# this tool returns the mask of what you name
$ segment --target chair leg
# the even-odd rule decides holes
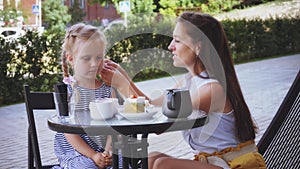
[[[30,169],[34,168],[34,159],[33,154],[32,143],[31,139],[30,126],[28,129],[28,169]]]
[[[36,169],[42,169],[42,166],[40,154],[38,146],[38,142],[36,137],[31,137],[32,139],[32,144],[33,154],[35,166]]]
[[[42,169],[42,165],[40,156],[40,152],[39,151],[37,138],[34,137],[34,134],[31,128],[29,126],[28,137],[28,155],[28,168],[31,169]]]

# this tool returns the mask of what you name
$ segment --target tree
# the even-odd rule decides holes
[[[90,4],[94,4],[97,3],[103,6],[108,3],[111,3],[111,0],[88,0],[89,5]]]
[[[205,3],[209,0],[182,0],[178,1],[168,0],[160,0],[159,3],[161,7],[159,10],[160,13],[164,15],[173,16],[179,15],[177,14],[182,11],[180,9],[180,8],[184,10],[188,10],[188,8],[192,9],[193,10],[197,10],[192,7],[198,7],[202,4],[200,3]]]
[[[8,1],[10,2],[10,7],[15,9],[16,7],[16,2],[17,1],[13,0]]]
[[[84,13],[83,11],[80,7],[79,5],[79,1],[77,0],[75,0],[73,5],[69,10],[69,14],[71,15],[71,19],[70,24],[72,24],[72,25],[76,23],[81,22],[86,15],[85,11]]]
[[[43,6],[42,11],[43,21],[46,26],[46,31],[49,35],[54,34],[61,33],[65,30],[67,23],[69,23],[71,19],[71,15],[68,14],[68,7],[62,4],[61,1],[55,0],[46,0],[48,1],[43,1]]]
[[[0,26],[16,26],[17,21],[19,21],[16,19],[20,16],[22,16],[22,12],[16,9],[16,5],[15,1],[11,0],[4,0],[3,3],[3,10],[0,10]]]
[[[138,0],[130,0],[130,4],[131,10],[130,12],[133,14],[139,14],[143,13],[145,14],[149,14],[153,13],[153,12],[156,8],[156,6],[153,1],[154,0],[146,0],[142,1]],[[112,0],[114,3],[116,7],[117,5],[117,9],[119,8],[119,4],[120,0]]]
[[[148,14],[153,13],[156,8],[156,6],[153,1],[154,0],[142,0],[144,1],[138,0],[127,0],[130,1],[130,5],[131,9],[130,13],[134,14],[138,14],[143,13]],[[91,0],[87,1],[91,4],[93,4],[97,3],[101,5],[105,5],[105,4],[113,2],[117,9],[119,8],[119,2],[124,0]]]
[[[8,10],[9,6],[8,0],[3,0],[3,10]]]

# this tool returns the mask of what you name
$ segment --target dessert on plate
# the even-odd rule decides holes
[[[145,100],[145,97],[136,96],[132,96],[130,97],[125,99],[124,104],[124,113],[144,113],[145,111],[145,109],[149,103],[148,100]]]
[[[155,106],[150,104],[148,100],[145,99],[145,97],[131,96],[130,97],[125,99],[123,106],[120,107],[119,111],[120,115],[126,118],[126,119],[133,120],[152,119],[154,114],[155,114],[159,111],[158,110]]]

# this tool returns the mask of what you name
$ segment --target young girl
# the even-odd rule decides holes
[[[76,109],[84,109],[88,110],[90,101],[100,98],[108,98],[112,97],[112,88],[101,82],[96,77],[99,72],[99,68],[101,68],[106,45],[106,40],[104,34],[95,27],[81,23],[78,24],[74,25],[67,31],[62,48],[62,61],[64,76],[64,82],[67,83],[71,93],[75,90],[77,91],[80,97],[79,101],[76,105]],[[56,133],[55,138],[55,153],[59,161],[61,168],[70,168],[74,169],[76,168],[80,169],[85,168],[93,169],[104,168],[111,168],[112,161],[112,157],[109,153],[111,150],[111,138],[103,136],[95,137],[91,137],[85,134],[80,135],[63,133]],[[69,75],[69,64],[73,73],[73,77]],[[71,89],[71,84],[76,82],[76,87]],[[102,145],[106,141],[106,146]]]
[[[173,65],[187,69],[188,73],[182,83],[178,84],[175,88],[186,88],[190,91],[193,109],[195,110],[191,116],[196,116],[205,113],[208,115],[208,122],[202,127],[191,129],[183,132],[184,138],[194,152],[195,156],[194,160],[184,159],[178,159],[159,152],[154,152],[149,155],[149,169],[183,169],[183,168],[196,169],[241,168],[258,168],[262,169],[266,168],[263,157],[258,152],[254,142],[256,127],[252,120],[250,112],[246,104],[241,91],[230,54],[227,40],[223,29],[220,23],[214,18],[209,15],[205,14],[190,12],[185,12],[178,17],[177,23],[173,32],[173,39],[168,48],[173,53]],[[123,94],[128,95],[134,93],[140,95],[144,95],[132,82],[124,70],[118,65],[108,60],[102,72],[104,81],[118,88]],[[150,100],[152,104],[161,105],[163,97],[155,100]],[[118,83],[121,79],[128,82]]]

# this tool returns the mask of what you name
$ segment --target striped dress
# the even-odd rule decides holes
[[[65,169],[98,169],[93,160],[83,155],[74,149],[69,143],[66,139],[63,133],[56,133],[54,143],[54,151],[59,161],[60,167],[55,167],[54,169],[62,168]],[[76,90],[80,97],[79,101],[75,108],[80,109],[89,110],[89,104],[92,100],[102,98],[110,98],[112,93],[112,87],[108,86],[103,83],[99,88],[93,89],[89,89],[78,86],[76,86]],[[80,137],[93,149],[98,152],[103,152],[104,150],[106,140],[106,136],[89,136],[85,134],[80,134]],[[68,85],[68,89],[70,94],[74,93],[70,85]],[[107,167],[110,168],[112,167]]]

